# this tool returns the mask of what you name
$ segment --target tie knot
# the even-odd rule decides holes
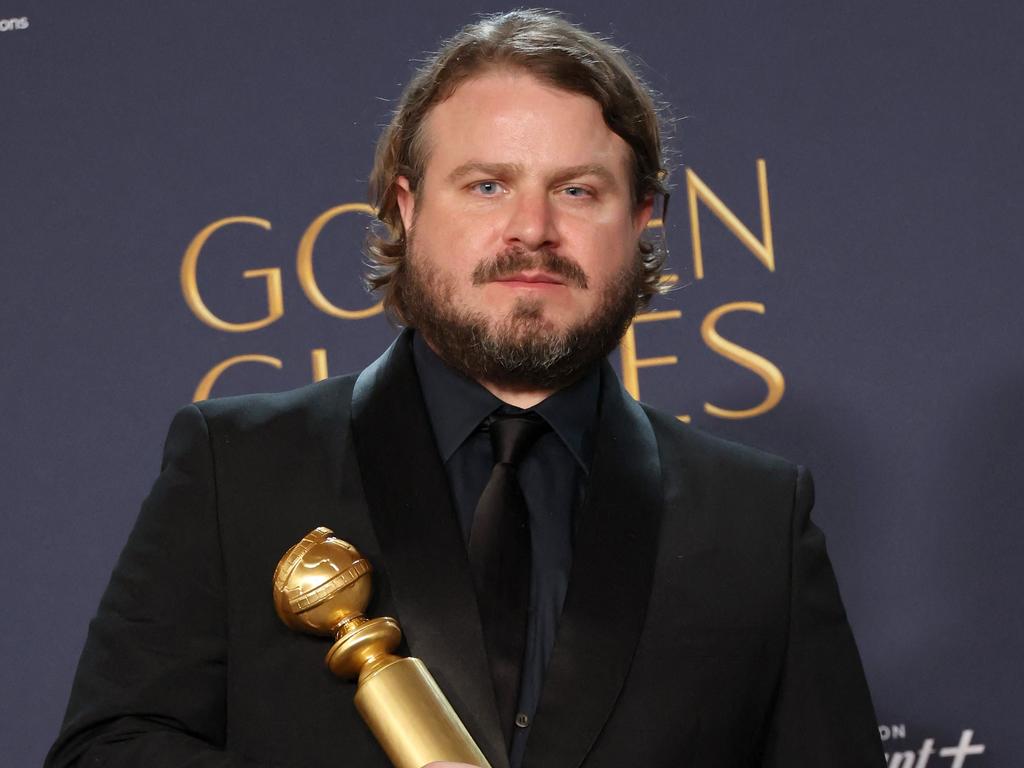
[[[506,463],[517,467],[533,444],[550,427],[545,420],[532,411],[526,411],[522,413],[510,414],[496,414],[490,419],[489,428],[494,464]]]

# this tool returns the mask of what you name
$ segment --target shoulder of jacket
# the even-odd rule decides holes
[[[642,405],[653,427],[662,457],[671,463],[683,462],[691,467],[759,474],[764,473],[789,477],[795,479],[798,468],[796,464],[782,457],[760,449],[718,437],[684,422],[671,415],[647,405]]]
[[[329,378],[291,390],[269,393],[257,393],[204,400],[193,404],[211,428],[249,430],[262,428],[281,421],[306,420],[349,414],[352,392],[358,373]]]

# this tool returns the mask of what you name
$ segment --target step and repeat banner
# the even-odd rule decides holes
[[[630,393],[706,430],[807,463],[816,474],[817,508],[871,685],[889,767],[1009,768],[1021,764],[1024,665],[1021,469],[1024,464],[1024,355],[1022,351],[1022,66],[1018,38],[1024,14],[1015,3],[668,2],[637,5],[595,0],[559,4],[572,20],[629,48],[663,101],[670,132],[672,201],[650,235],[667,240],[675,289],[638,317],[612,359]],[[397,334],[363,285],[361,244],[371,217],[365,190],[376,138],[418,59],[476,14],[503,6],[454,0],[419,6],[389,2],[60,3],[0,1],[0,225],[3,413],[0,566],[6,588],[0,694],[3,764],[37,765],[57,732],[87,626],[141,501],[158,470],[162,440],[173,411],[192,399],[292,387],[362,368]]]

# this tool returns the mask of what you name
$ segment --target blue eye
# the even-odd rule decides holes
[[[580,186],[568,186],[563,191],[569,196],[579,198],[590,196],[590,191]]]
[[[485,196],[492,196],[496,195],[501,191],[501,187],[497,182],[491,181],[483,181],[473,185],[474,190]]]

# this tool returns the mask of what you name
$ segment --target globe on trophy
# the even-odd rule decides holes
[[[368,619],[362,614],[370,600],[372,567],[351,544],[334,537],[330,528],[317,527],[284,554],[274,573],[273,596],[277,615],[288,627],[308,633],[336,638],[325,659],[329,669],[344,679],[358,679],[355,705],[395,768],[419,768],[433,761],[463,762],[483,768],[491,767],[421,660],[393,655],[402,638],[400,626],[390,617]]]

